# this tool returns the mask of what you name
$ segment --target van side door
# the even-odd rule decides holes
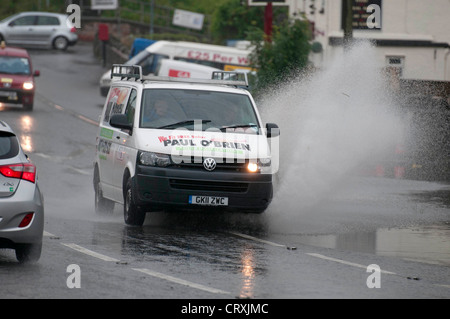
[[[113,150],[114,154],[113,183],[115,192],[114,196],[119,202],[123,202],[123,178],[127,165],[131,161],[135,161],[137,150],[136,152],[134,140],[132,137],[133,132],[128,130],[119,129],[114,132],[114,145]],[[130,93],[126,105],[122,110],[122,114],[125,114],[128,120],[128,123],[134,125],[134,121],[137,99],[137,90],[133,88]]]
[[[105,106],[104,114],[100,124],[100,130],[97,142],[97,159],[103,196],[108,199],[117,200],[115,186],[113,181],[114,171],[114,166],[115,152],[118,146],[120,136],[119,135],[120,129],[112,127],[110,124],[110,119],[113,114],[122,114],[125,104],[130,92],[130,88],[126,87],[111,87]]]

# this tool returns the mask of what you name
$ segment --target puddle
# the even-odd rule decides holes
[[[354,233],[335,235],[308,235],[299,237],[301,243],[320,247],[343,250],[364,252],[384,256],[393,256],[408,260],[412,260],[432,264],[437,264],[450,266],[450,223],[443,225],[425,226],[417,227],[380,229],[374,232]]]

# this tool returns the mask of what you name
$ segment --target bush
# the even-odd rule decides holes
[[[247,39],[250,40],[254,48],[250,57],[251,62],[253,67],[257,69],[258,78],[256,91],[264,90],[269,86],[279,84],[294,73],[300,71],[308,65],[308,58],[311,48],[309,41],[310,37],[310,32],[309,23],[305,20],[288,20],[279,26],[274,26],[272,34],[272,39],[266,39],[266,36],[262,30],[255,28],[248,33]]]

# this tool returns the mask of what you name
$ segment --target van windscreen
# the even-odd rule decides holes
[[[258,134],[259,130],[259,123],[250,99],[247,95],[234,93],[198,90],[168,89],[145,89],[143,93],[141,109],[140,128],[150,128],[173,129],[180,127],[184,127],[190,130],[196,130],[200,127],[204,130],[215,128],[219,130],[233,130],[240,132]]]

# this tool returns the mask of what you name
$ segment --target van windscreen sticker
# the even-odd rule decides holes
[[[166,147],[174,147],[174,150],[182,153],[184,151],[196,151],[226,153],[230,153],[243,154],[252,150],[248,141],[242,140],[233,140],[233,141],[214,139],[208,139],[203,136],[197,136],[181,135],[179,136],[171,135],[168,136],[159,136],[158,138],[160,143],[161,143]]]

